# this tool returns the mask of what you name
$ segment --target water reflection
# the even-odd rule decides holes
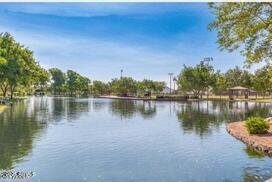
[[[180,110],[180,111],[177,112],[177,117],[181,124],[183,131],[188,132],[193,132],[201,136],[203,136],[203,135],[211,132],[209,129],[211,124],[212,125],[216,127],[217,127],[221,120],[218,117],[215,113],[209,111],[207,108],[203,107],[198,103],[192,103],[187,105],[183,105]]]
[[[176,113],[178,120],[181,124],[182,130],[186,132],[193,132],[197,134],[202,137],[205,135],[211,134],[214,129],[219,127],[221,123],[244,120],[246,118],[250,116],[260,116],[264,117],[268,116],[271,112],[271,105],[262,104],[258,103],[238,102],[213,102],[207,101],[209,102],[193,102],[181,105],[180,109]]]
[[[261,152],[259,152],[255,150],[250,147],[246,147],[244,150],[247,155],[252,158],[262,158],[266,156]]]
[[[40,97],[36,98],[31,98],[27,100],[15,104],[3,112],[0,116],[0,170],[12,169],[14,163],[21,160],[24,156],[28,155],[31,151],[34,139],[39,136],[42,132],[46,128],[48,123],[53,122],[58,122],[64,119],[67,119],[67,121],[71,121],[75,120],[85,113],[89,112],[89,102],[78,102],[73,99],[57,98]]]
[[[36,136],[42,131],[45,126],[39,124],[38,116],[36,111],[43,107],[38,107],[33,110],[28,110],[25,106],[23,102],[18,104],[10,107],[7,111],[3,112],[0,116],[0,170],[6,169],[10,169],[13,167],[13,163],[19,160],[24,156],[28,154],[31,150],[33,141]]]
[[[17,162],[23,160],[25,156],[29,155],[28,159],[33,160],[30,155],[34,145],[36,155],[43,151],[45,156],[55,156],[56,164],[62,166],[72,174],[72,170],[78,170],[77,173],[83,176],[88,176],[90,168],[95,175],[106,174],[110,180],[111,175],[120,174],[126,175],[123,171],[129,166],[131,171],[137,171],[141,174],[145,174],[146,170],[142,166],[152,163],[149,169],[155,169],[149,172],[155,173],[163,179],[170,179],[169,175],[175,179],[181,179],[185,173],[174,172],[175,170],[184,171],[188,169],[186,164],[192,164],[204,169],[207,161],[213,162],[210,167],[216,170],[226,164],[223,169],[227,171],[236,172],[230,166],[235,167],[239,174],[234,174],[236,181],[261,181],[272,175],[271,167],[267,167],[267,157],[248,148],[243,149],[244,145],[239,142],[233,145],[233,139],[224,133],[221,126],[228,122],[242,120],[249,116],[267,116],[271,114],[271,104],[248,102],[165,102],[123,100],[89,99],[37,97],[29,99],[13,106],[0,115],[0,170],[10,169],[16,166]],[[50,146],[52,150],[45,151],[33,144],[38,137],[42,142],[44,135],[50,138],[54,145]],[[29,162],[28,165],[47,162],[45,158],[36,157],[34,163]],[[75,161],[82,161],[73,167],[70,162],[64,154]],[[213,137],[204,137],[212,134],[217,131],[220,136],[215,141]],[[131,123],[115,122],[119,119],[130,119]],[[232,156],[227,155],[232,152],[240,158],[234,162]],[[215,150],[207,147],[209,143],[217,146]],[[157,122],[138,122],[136,121],[150,119]],[[120,158],[124,159],[124,165],[117,162]],[[71,133],[77,129],[76,138]],[[46,172],[49,168],[38,166]],[[156,171],[165,171],[165,173],[156,173]],[[214,156],[221,159],[214,161]],[[227,149],[224,145],[231,143]],[[187,172],[195,172],[193,168]],[[136,180],[138,177],[130,173]],[[65,137],[59,138],[59,133]],[[212,175],[207,168],[207,174]],[[127,175],[123,179],[130,179]],[[75,147],[69,144],[76,143]],[[200,178],[200,173],[195,175]],[[201,146],[201,142],[207,142]],[[50,136],[47,131],[51,131]]]
[[[156,115],[156,105],[154,102],[148,101],[143,101],[125,100],[112,100],[109,105],[110,111],[111,111],[113,115],[120,117],[122,119],[127,119],[132,118],[138,115],[142,116],[145,119],[150,119]]]

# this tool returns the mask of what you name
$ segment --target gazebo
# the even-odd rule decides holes
[[[229,99],[232,100],[233,100],[235,95],[237,96],[240,94],[238,93],[243,93],[245,97],[245,99],[248,99],[248,97],[250,93],[250,89],[245,87],[239,86],[235,86],[237,87],[233,87],[228,89],[229,95]]]

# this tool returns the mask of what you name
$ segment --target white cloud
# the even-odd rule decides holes
[[[162,79],[167,82],[167,72],[178,72],[183,64],[185,60],[182,61],[182,57],[177,55],[177,53],[171,53],[153,49],[150,47],[142,45],[133,45],[133,43],[116,42],[109,40],[103,40],[89,37],[87,38],[64,35],[61,36],[47,33],[35,32],[31,31],[25,32],[14,30],[10,27],[0,27],[0,30],[8,31],[14,35],[16,40],[27,46],[34,51],[34,55],[41,65],[47,68],[58,67],[64,70],[71,69],[75,70],[86,76],[90,77],[92,79],[110,80],[112,78],[119,76],[120,68],[125,70],[125,75],[131,76],[137,79],[149,78],[156,79]]]

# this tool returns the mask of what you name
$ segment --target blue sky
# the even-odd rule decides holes
[[[208,8],[207,3],[0,3],[0,32],[10,32],[15,38],[15,39],[33,50],[36,60],[45,68],[57,67],[63,70],[72,69],[93,80],[99,80],[108,81],[120,75],[120,69],[124,69],[124,76],[130,76],[136,79],[154,79],[164,81],[168,81],[167,73],[172,72],[178,74],[184,65],[195,65],[205,57],[213,57],[215,62],[211,63],[217,69],[224,71],[237,65],[242,67],[244,60],[237,51],[233,53],[223,52],[219,51],[216,44],[216,32],[211,32],[207,30],[208,23],[212,21],[213,17]]]

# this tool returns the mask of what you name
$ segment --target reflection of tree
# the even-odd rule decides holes
[[[129,100],[112,100],[112,102],[110,102],[110,109],[114,115],[120,116],[122,118],[131,118],[135,116],[136,114],[140,114],[145,119],[154,117],[156,114],[156,105],[154,104],[150,101],[145,102],[141,101]]]
[[[29,112],[23,102],[15,105],[8,109],[0,115],[0,170],[12,168],[14,162],[20,160],[21,158],[29,153],[32,147],[33,139],[40,131],[44,126],[39,124],[37,121],[37,112]]]
[[[246,147],[244,150],[247,155],[252,158],[263,158],[265,156],[264,153],[263,153],[259,151],[257,151],[249,147]]]
[[[71,120],[75,120],[80,117],[83,115],[81,114],[87,113],[89,110],[89,100],[87,99],[77,99],[73,98],[57,97],[40,97],[42,98],[37,98],[33,99],[35,103],[39,102],[40,99],[44,99],[42,101],[44,105],[42,110],[40,110],[39,114],[41,117],[42,122],[49,122],[51,121],[58,122],[64,119]],[[36,108],[38,107],[34,107],[34,109]]]
[[[70,120],[74,120],[80,117],[83,113],[87,113],[89,110],[89,104],[88,100],[80,100],[74,99],[70,99],[68,100],[67,100],[65,109],[67,113],[67,119]]]
[[[145,101],[147,102],[143,102],[143,103],[138,105],[138,110],[141,115],[144,119],[153,118],[156,114],[156,105],[152,105],[151,101]]]
[[[79,117],[84,113],[88,112],[89,108],[88,100],[73,100],[65,98],[35,97],[22,102],[20,102],[12,106],[0,115],[0,169],[8,169],[12,168],[14,162],[19,160],[30,152],[32,147],[33,140],[41,130],[47,126],[46,123],[53,121],[59,121],[65,118],[68,120],[75,119]]]
[[[92,100],[92,107],[95,112],[101,111],[101,110],[105,109],[108,104],[109,103],[104,100],[106,99],[100,99],[102,100],[98,99],[94,99],[96,100]]]
[[[209,129],[211,128],[218,127],[221,123],[228,122],[244,120],[246,118],[250,116],[260,116],[265,117],[269,115],[271,106],[266,105],[258,103],[236,102],[221,102],[215,101],[213,102],[194,102],[183,105],[177,113],[178,120],[179,120],[184,131],[194,131],[201,136],[211,133],[213,131]]]
[[[184,105],[178,113],[177,111],[177,115],[178,119],[181,123],[181,127],[182,127],[184,131],[193,131],[197,134],[201,136],[202,136],[211,132],[210,128],[209,130],[211,124],[217,126],[219,121],[215,114],[211,114],[206,110],[204,109],[199,106],[199,104],[198,102],[196,108],[194,104],[190,104]]]

